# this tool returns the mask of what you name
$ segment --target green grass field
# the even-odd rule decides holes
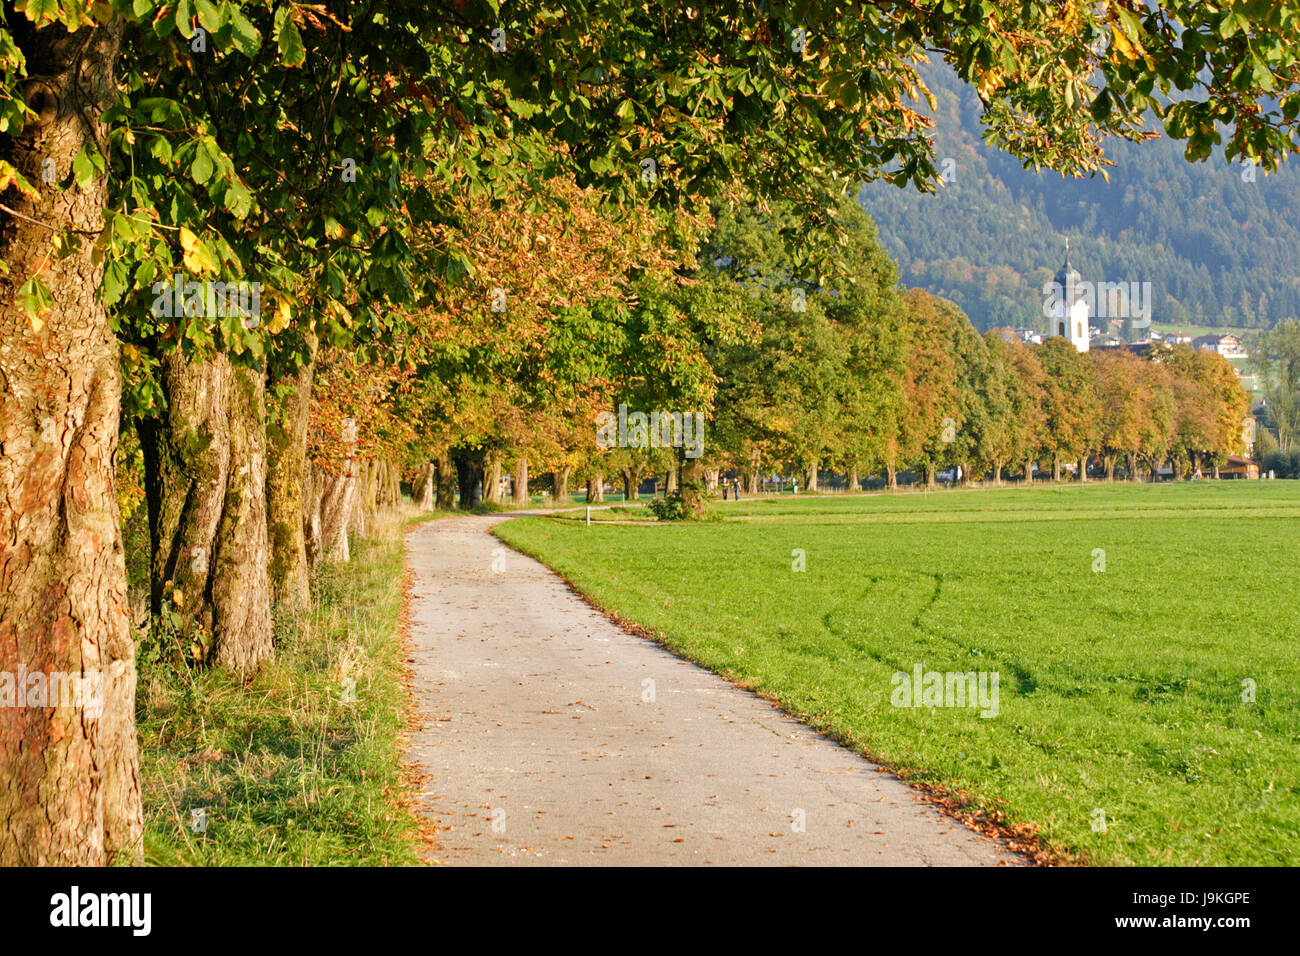
[[[498,525],[500,538],[550,564],[602,607],[647,628],[675,651],[753,689],[912,779],[956,793],[1013,824],[1036,826],[1045,847],[1064,858],[1103,864],[1295,864],[1300,861],[1300,604],[1295,583],[1300,547],[1300,482],[1204,482],[1169,485],[1095,485],[864,497],[832,496],[715,505],[720,520],[692,524],[586,525],[539,516]],[[892,706],[892,675],[918,667],[941,672],[996,672],[999,676],[999,713],[986,719],[970,708]],[[792,570],[801,548],[807,570]]]

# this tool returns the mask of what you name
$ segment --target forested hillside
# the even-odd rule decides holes
[[[1105,147],[1115,166],[1104,178],[1069,179],[1051,171],[1027,172],[1011,157],[986,146],[980,139],[979,98],[946,67],[939,64],[922,71],[938,102],[935,150],[948,184],[936,196],[901,190],[882,181],[866,185],[859,198],[879,227],[882,243],[899,262],[903,281],[956,301],[981,329],[1002,325],[1043,328],[1042,286],[1060,266],[1065,236],[1071,237],[1072,262],[1087,281],[1151,282],[1152,322],[1162,324],[1267,328],[1284,318],[1300,316],[1300,274],[1295,267],[1300,238],[1300,170],[1288,165],[1272,176],[1214,156],[1202,163],[1187,163],[1183,144],[1166,138],[1138,145],[1115,139]]]

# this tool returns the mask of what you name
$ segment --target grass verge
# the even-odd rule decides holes
[[[181,866],[414,865],[420,863],[421,827],[409,804],[410,782],[403,768],[402,741],[407,725],[400,624],[403,607],[404,565],[402,531],[411,516],[393,512],[369,538],[355,539],[351,563],[323,567],[314,582],[312,608],[276,619],[276,659],[246,685],[227,671],[181,669],[156,659],[141,659],[137,711],[145,817],[145,857],[150,865]]]

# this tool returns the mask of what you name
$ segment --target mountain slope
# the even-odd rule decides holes
[[[1001,324],[1044,328],[1042,285],[1060,268],[1066,235],[1071,239],[1071,262],[1087,281],[1151,282],[1152,321],[1157,324],[1266,328],[1283,318],[1300,316],[1300,168],[1293,162],[1271,176],[1219,158],[1195,165],[1184,160],[1180,143],[1163,138],[1140,144],[1112,140],[1105,149],[1115,164],[1109,179],[1063,179],[1058,173],[1023,171],[1015,160],[982,144],[977,95],[943,65],[924,67],[923,74],[937,98],[935,153],[949,183],[934,197],[879,182],[865,185],[858,198],[879,226],[882,243],[899,262],[903,281],[955,300],[981,329]]]

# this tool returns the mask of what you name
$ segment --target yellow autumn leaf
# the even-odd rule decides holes
[[[981,98],[985,100],[989,99],[992,94],[1001,84],[1000,77],[996,71],[990,70],[980,74],[977,81],[976,87],[977,91]]]
[[[207,248],[189,228],[182,226],[180,230],[180,239],[183,252],[183,263],[188,270],[195,273],[217,272],[218,266]]]
[[[1137,56],[1137,51],[1134,44],[1120,28],[1115,24],[1111,24],[1112,45],[1116,52],[1125,60],[1134,60]]]
[[[292,317],[292,309],[286,298],[279,296],[275,296],[272,311],[272,316],[267,325],[267,331],[271,334],[278,334],[286,328]]]

